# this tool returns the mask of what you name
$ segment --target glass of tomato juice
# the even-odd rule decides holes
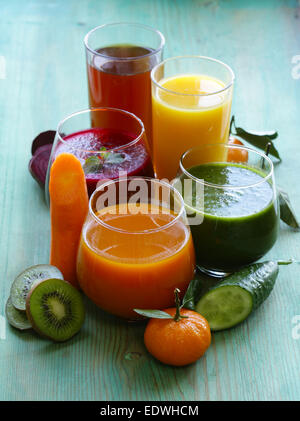
[[[123,110],[108,108],[96,108],[85,110],[72,114],[60,122],[58,126],[48,166],[46,181],[46,200],[49,200],[48,188],[50,169],[53,162],[60,153],[65,152],[74,154],[81,162],[84,170],[89,196],[95,189],[99,181],[118,178],[120,174],[131,176],[153,176],[153,168],[148,148],[144,126],[141,120],[133,114]],[[93,120],[97,120],[97,126],[91,124]]]
[[[93,29],[86,35],[84,40],[86,53],[89,97],[90,107],[108,106],[123,109],[133,113],[139,117],[144,123],[149,143],[151,145],[152,120],[151,101],[151,87],[150,72],[154,66],[162,60],[163,49],[165,41],[163,36],[159,31],[145,25],[133,23],[113,23],[101,25]]]
[[[183,295],[193,276],[195,267],[194,249],[190,230],[185,218],[185,207],[181,196],[174,187],[162,181],[145,177],[129,177],[108,181],[97,188],[90,198],[89,211],[82,230],[77,259],[77,274],[80,286],[86,295],[102,309],[115,315],[131,320],[141,318],[133,309],[163,309],[174,305],[174,289],[178,287]]]

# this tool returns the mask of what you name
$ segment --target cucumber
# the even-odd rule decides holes
[[[195,307],[196,311],[206,318],[210,326],[211,330],[217,331],[233,327],[240,323],[248,317],[252,311],[259,307],[270,294],[274,286],[279,270],[279,262],[273,261],[252,264],[229,276],[211,289],[201,297]]]

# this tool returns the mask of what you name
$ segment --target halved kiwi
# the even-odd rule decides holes
[[[45,264],[40,265],[32,266],[20,273],[16,278],[12,284],[10,294],[12,303],[17,310],[26,311],[26,299],[29,291],[34,283],[43,280],[52,278],[56,278],[63,279],[63,276],[59,269],[54,266]]]
[[[32,328],[31,324],[27,317],[26,313],[18,310],[13,306],[12,302],[10,297],[9,297],[6,303],[5,311],[8,322],[14,327],[20,330],[26,330]]]
[[[79,331],[84,321],[85,313],[82,297],[79,291],[66,281],[59,279],[48,279],[35,284],[30,291],[27,297],[26,304],[26,310],[27,316],[31,323],[33,328],[40,334],[53,340],[59,342],[65,341],[69,339]]]

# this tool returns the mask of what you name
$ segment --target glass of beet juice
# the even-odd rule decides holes
[[[50,169],[56,157],[63,152],[74,154],[80,161],[84,169],[89,196],[95,190],[99,181],[115,179],[121,175],[134,176],[146,176],[153,177],[153,169],[148,147],[144,126],[141,120],[133,114],[126,111],[112,108],[95,108],[81,111],[70,115],[59,123],[53,145],[49,162],[46,180],[46,199],[49,203],[49,196],[48,189]],[[92,122],[97,121],[97,126]]]
[[[143,121],[147,135],[149,145],[151,145],[152,131],[151,86],[150,73],[153,67],[162,60],[164,42],[164,36],[158,31],[145,25],[132,23],[113,23],[99,26],[90,31],[84,39],[86,53],[89,96],[90,107],[112,107],[126,110],[133,113]],[[99,127],[98,121],[94,118],[93,123]]]
[[[224,276],[254,262],[264,256],[273,246],[277,238],[279,222],[279,213],[273,166],[272,161],[265,154],[247,147],[225,144],[211,144],[193,148],[184,153],[181,158],[178,176],[173,185],[181,192],[183,196],[195,247],[197,265],[203,271],[214,276]]]

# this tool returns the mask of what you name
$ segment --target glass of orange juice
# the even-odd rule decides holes
[[[77,260],[77,273],[80,286],[87,296],[105,311],[127,319],[139,319],[133,309],[161,309],[174,306],[174,289],[178,287],[183,295],[194,273],[195,265],[194,247],[189,227],[186,222],[186,217],[183,199],[176,189],[164,182],[145,177],[129,177],[105,182],[93,193],[90,199],[89,211],[82,231]]]
[[[155,66],[151,72],[152,88],[153,147],[152,153],[155,173],[158,178],[166,178],[170,181],[175,177],[181,155],[188,149],[192,147],[206,144],[227,143],[229,131],[232,96],[234,80],[234,73],[229,66],[216,59],[200,56],[182,56],[168,59]]]

